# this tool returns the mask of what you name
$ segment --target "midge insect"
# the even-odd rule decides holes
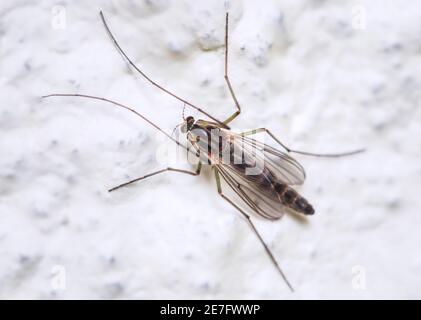
[[[210,164],[214,172],[218,192],[221,197],[239,211],[261,243],[273,264],[292,292],[294,290],[271,251],[259,233],[246,210],[250,210],[265,219],[274,220],[281,218],[287,210],[306,215],[312,215],[315,211],[311,204],[294,190],[292,186],[304,184],[305,176],[304,168],[288,154],[293,153],[311,156],[326,157],[338,157],[356,154],[365,151],[363,149],[337,154],[321,154],[305,152],[291,149],[278,140],[267,128],[261,128],[241,133],[235,133],[231,131],[229,125],[241,112],[241,108],[231,83],[228,72],[228,37],[229,15],[227,11],[225,23],[225,61],[224,76],[227,86],[236,108],[235,112],[222,122],[203,110],[158,84],[137,67],[122,49],[107,24],[102,12],[99,13],[106,30],[117,49],[135,70],[153,85],[209,118],[211,120],[194,119],[191,115],[185,118],[183,109],[183,121],[179,126],[182,133],[186,134],[187,140],[187,146],[164,131],[157,125],[135,110],[118,102],[104,98],[90,95],[74,93],[70,94],[62,93],[51,94],[42,97],[63,96],[79,97],[98,100],[106,102],[134,113],[166,136],[179,146],[185,149],[189,155],[193,154],[198,159],[196,171],[191,171],[169,167],[151,173],[111,188],[110,192],[158,174],[170,171],[197,176],[201,173],[202,164]],[[260,132],[266,134],[285,151],[275,148],[251,138],[251,135]],[[236,200],[226,194],[223,190],[221,180],[225,181]]]

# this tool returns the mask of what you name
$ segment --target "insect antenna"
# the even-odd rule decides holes
[[[228,126],[208,113],[184,99],[175,94],[162,86],[153,80],[137,67],[122,49],[108,26],[102,11],[100,13],[101,19],[105,27],[108,34],[112,40],[114,44],[118,50],[132,67],[140,74],[149,82],[156,87],[175,98],[187,105],[200,112],[215,121],[219,124],[225,128],[229,129],[229,126]]]
[[[59,97],[78,97],[96,100],[107,102],[113,104],[114,106],[122,108],[127,110],[133,113],[141,118],[170,139],[179,146],[183,147],[185,149],[190,152],[190,151],[186,146],[175,139],[170,135],[163,130],[157,125],[153,122],[135,110],[134,109],[117,102],[106,98],[95,96],[83,94],[56,93],[53,94],[45,95],[40,98]]]

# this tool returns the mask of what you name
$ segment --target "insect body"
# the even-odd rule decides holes
[[[206,154],[208,163],[214,166],[217,174],[222,175],[229,185],[244,201],[250,208],[263,217],[270,219],[279,219],[284,212],[286,208],[307,215],[314,215],[314,210],[307,200],[298,194],[290,185],[302,184],[306,176],[303,167],[295,160],[285,153],[255,140],[248,138],[246,134],[236,134],[229,130],[222,128],[220,124],[203,120],[195,121],[193,117],[187,117],[182,127],[187,134],[188,140],[199,154]],[[255,168],[261,169],[255,172]]]
[[[306,177],[303,167],[288,154],[293,153],[314,156],[336,157],[355,154],[364,151],[360,150],[338,154],[318,154],[294,150],[286,146],[280,141],[265,127],[242,133],[233,133],[228,125],[232,121],[241,113],[241,108],[235,94],[228,75],[228,13],[226,14],[225,35],[225,81],[236,107],[236,111],[224,121],[220,121],[205,111],[160,85],[149,77],[133,63],[120,46],[111,32],[101,11],[100,15],[107,32],[118,50],[132,67],[148,81],[156,87],[213,120],[196,120],[190,116],[184,119],[180,127],[180,131],[186,134],[188,145],[184,145],[136,110],[120,103],[109,99],[91,95],[72,93],[51,94],[43,97],[66,96],[86,98],[109,103],[133,113],[165,135],[179,146],[198,159],[196,171],[192,171],[169,167],[148,174],[124,183],[110,189],[111,192],[138,181],[169,171],[192,175],[199,175],[203,164],[211,165],[214,171],[217,188],[219,195],[238,210],[245,219],[261,243],[272,262],[289,287],[293,291],[292,287],[285,276],[271,251],[259,233],[252,221],[250,215],[245,211],[251,211],[264,218],[274,220],[281,218],[288,211],[292,211],[307,215],[314,215],[314,210],[307,200],[298,194],[291,186],[302,185]],[[279,145],[282,150],[252,139],[252,134],[264,132]],[[233,192],[237,199],[232,198],[223,191],[222,180],[226,183]]]

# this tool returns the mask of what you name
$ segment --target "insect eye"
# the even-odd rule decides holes
[[[195,121],[193,117],[191,116],[190,116],[186,118],[186,121],[189,126],[192,126],[193,125]]]

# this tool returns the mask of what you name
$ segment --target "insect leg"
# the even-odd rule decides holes
[[[152,79],[147,75],[132,61],[121,47],[114,36],[105,19],[104,14],[100,10],[100,16],[106,30],[112,41],[119,52],[132,67],[145,79],[154,86],[163,91],[169,95],[191,107],[196,110],[207,116],[213,120],[221,124],[226,127],[226,125],[208,113],[203,110],[203,109],[198,107],[186,100],[177,95],[171,91],[165,88]]]
[[[251,219],[249,215],[246,213],[224,194],[222,190],[221,182],[218,170],[214,167],[215,173],[215,177],[217,186],[217,190],[220,196],[223,198],[239,211],[243,216],[263,246],[267,254],[289,288],[293,293],[294,289],[283,272],[280,267],[274,256],[265,242],[256,228]]]
[[[197,166],[197,167],[196,171],[192,171],[180,169],[178,169],[170,167],[156,171],[138,178],[129,181],[125,183],[119,185],[108,190],[110,192],[114,191],[118,189],[147,178],[162,173],[169,171],[177,172],[191,175],[196,176],[200,174],[202,165],[200,161]]]
[[[359,149],[347,152],[340,153],[326,154],[313,153],[309,152],[295,150],[288,147],[284,144],[277,138],[274,135],[271,131],[265,128],[259,128],[257,129],[256,129],[241,133],[242,136],[246,136],[258,133],[265,132],[288,152],[290,153],[294,153],[311,156],[320,157],[338,157],[354,155],[365,151],[365,149]]]
[[[224,77],[231,95],[234,101],[235,105],[237,109],[232,115],[222,122],[225,124],[227,124],[236,118],[241,112],[241,108],[239,103],[237,99],[230,81],[228,74],[228,32],[229,18],[229,14],[227,11],[226,15],[225,34],[225,68]]]

